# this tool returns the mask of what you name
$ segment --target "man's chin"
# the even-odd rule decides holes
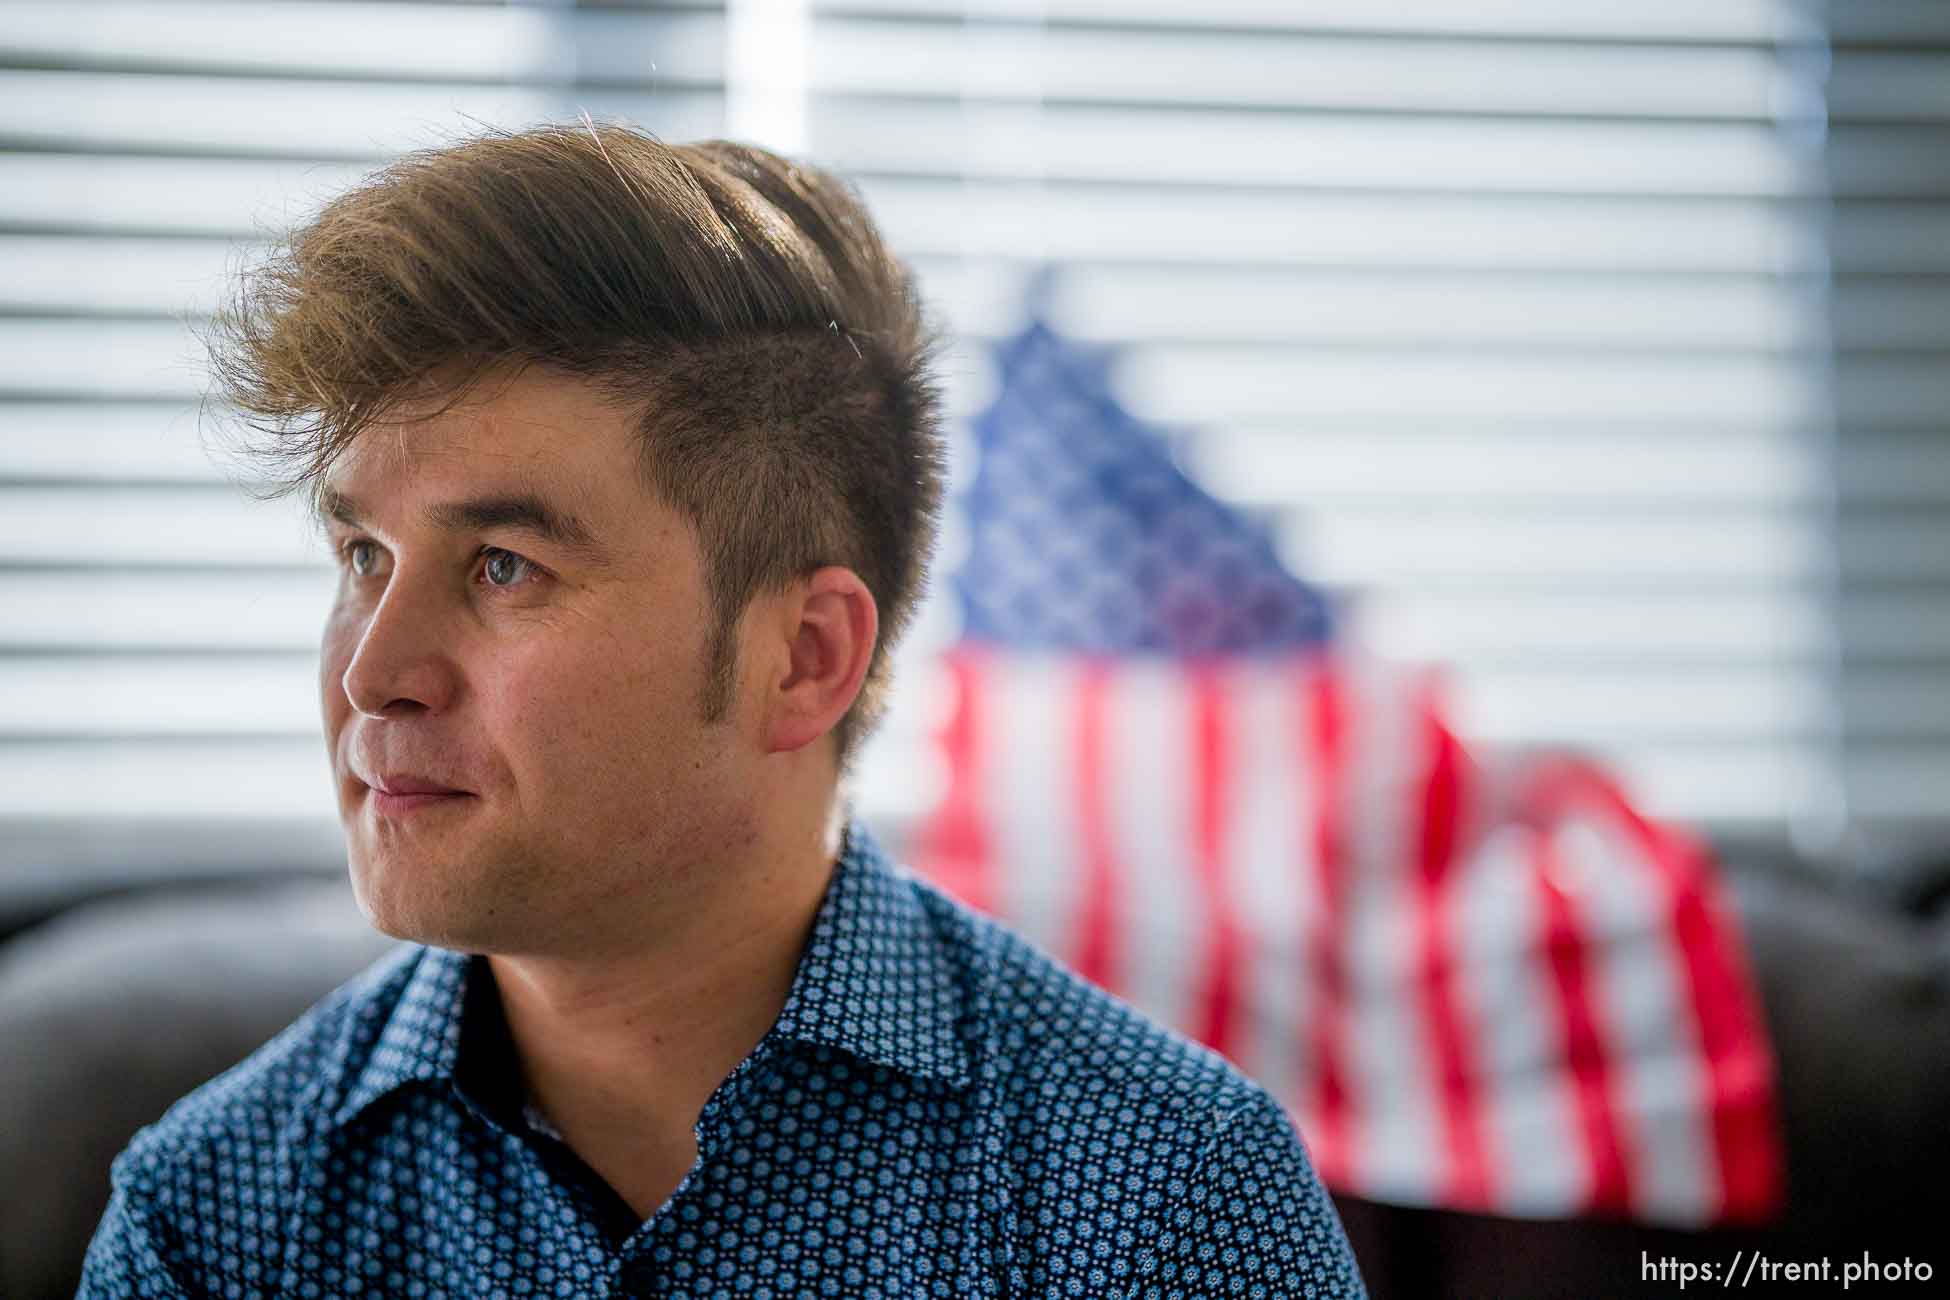
[[[482,890],[470,886],[442,865],[429,862],[410,863],[401,861],[397,853],[377,862],[354,851],[348,858],[355,901],[371,928],[395,939],[464,951],[484,951],[481,916]]]
[[[361,910],[370,926],[376,931],[394,939],[465,953],[494,953],[502,950],[504,946],[491,925],[483,924],[480,918],[454,915],[427,908],[369,905],[362,901]]]

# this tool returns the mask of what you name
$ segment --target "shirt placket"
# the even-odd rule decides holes
[[[703,1107],[694,1130],[698,1154],[691,1169],[663,1205],[632,1234],[618,1252],[618,1264],[611,1294],[619,1300],[656,1300],[717,1294],[722,1289],[716,1274],[699,1265],[698,1255],[711,1236],[713,1223],[700,1194],[709,1181],[708,1172],[722,1160],[736,1129],[735,1118],[755,1072],[773,1054],[773,1041],[769,1034],[721,1083]]]

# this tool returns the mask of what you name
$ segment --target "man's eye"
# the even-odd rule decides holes
[[[346,565],[355,576],[370,576],[376,570],[378,561],[378,552],[375,544],[367,540],[353,540],[341,548]]]
[[[483,574],[489,585],[499,587],[510,587],[520,582],[534,567],[532,562],[515,553],[490,546],[483,551]]]
[[[537,568],[533,562],[513,552],[494,547],[485,547],[481,552],[482,572],[487,584],[499,588],[513,587],[519,584]],[[362,578],[374,576],[379,570],[383,557],[382,549],[369,539],[353,539],[340,546],[340,554],[343,565],[353,576]]]

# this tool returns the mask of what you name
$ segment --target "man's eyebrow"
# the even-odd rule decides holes
[[[314,502],[314,515],[320,521],[330,520],[354,527],[363,516],[363,509],[354,499],[334,489],[328,487],[318,490]]]
[[[477,497],[428,507],[423,515],[433,526],[449,532],[477,531],[493,528],[510,528],[528,532],[556,545],[575,551],[590,560],[606,561],[610,555],[589,526],[575,514],[554,507],[537,494],[518,492]],[[322,517],[355,527],[365,513],[357,500],[329,487],[318,494],[316,512]]]

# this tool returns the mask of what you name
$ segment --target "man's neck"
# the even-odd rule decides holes
[[[529,1099],[578,1154],[645,1218],[660,1206],[688,1170],[695,1156],[694,1125],[710,1094],[751,1051],[780,1014],[830,877],[838,840],[829,827],[800,844],[770,845],[762,859],[726,866],[717,887],[694,900],[682,924],[654,927],[656,939],[624,953],[489,956]]]

